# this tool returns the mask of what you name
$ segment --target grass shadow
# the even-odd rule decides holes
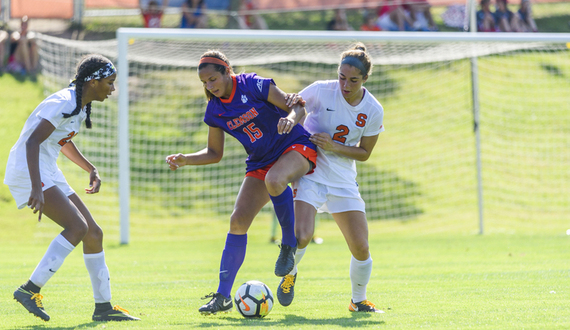
[[[8,74],[14,77],[15,80],[21,83],[25,82],[26,81],[36,82],[38,81],[38,77],[37,74],[25,74],[8,72],[4,72],[3,74],[0,74],[0,77],[4,74]]]
[[[542,63],[541,62],[540,67],[549,74],[556,77],[564,78],[565,76],[564,72],[558,66],[551,64],[546,63]]]
[[[274,320],[270,318],[260,319],[234,318],[225,318],[219,322],[208,322],[200,323],[199,328],[208,328],[212,327],[217,328],[222,326],[241,327],[254,327],[259,326],[268,327],[279,326],[284,324],[288,324],[292,327],[303,326],[328,326],[351,328],[369,328],[374,326],[383,325],[386,323],[378,314],[372,313],[351,313],[351,315],[342,317],[321,319],[317,318],[313,319],[306,318],[302,316],[290,314],[285,315],[285,319],[278,319]]]
[[[414,202],[422,195],[418,183],[401,178],[396,172],[388,171],[379,171],[372,165],[360,162],[358,171],[360,180],[363,184],[359,188],[362,197],[366,204],[367,219],[372,220],[399,220],[406,221],[421,215],[424,211]]]
[[[102,323],[103,325],[105,323],[99,322],[90,321],[92,322],[87,322],[85,323],[67,327],[53,327],[47,324],[47,322],[43,324],[39,324],[23,326],[19,326],[16,328],[9,328],[6,330],[26,330],[39,329],[62,330],[69,330],[80,329],[95,328],[99,327]]]
[[[539,32],[570,32],[570,15],[560,15],[558,16],[551,16],[539,18],[535,18],[536,25],[537,25]]]

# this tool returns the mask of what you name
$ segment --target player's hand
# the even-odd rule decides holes
[[[89,186],[89,188],[85,188],[85,192],[88,194],[94,194],[99,192],[101,185],[101,180],[99,176],[98,171],[95,167],[90,173]]]
[[[336,144],[328,133],[317,133],[310,136],[310,141],[316,145],[324,150],[329,151],[334,151],[334,148]]]
[[[297,104],[298,104],[303,107],[304,107],[306,102],[299,94],[293,93],[288,93],[286,97],[286,106],[290,108]]]
[[[289,134],[295,125],[295,124],[293,120],[287,117],[283,117],[281,118],[280,118],[277,126],[278,132],[278,134]]]
[[[170,155],[166,157],[166,163],[169,165],[170,169],[174,171],[180,167],[185,165],[185,162],[184,155],[180,153],[176,154]]]
[[[41,221],[41,218],[43,210],[44,204],[45,204],[44,199],[43,190],[42,192],[41,188],[36,190],[32,189],[27,205],[31,208],[34,214],[38,213],[39,212],[38,218],[38,222]]]

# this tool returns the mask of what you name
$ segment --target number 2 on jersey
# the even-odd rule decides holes
[[[257,140],[261,138],[263,135],[262,131],[259,128],[255,127],[255,123],[251,123],[242,129],[249,137],[251,143],[253,143]]]
[[[336,128],[338,132],[333,135],[332,139],[341,143],[344,144],[346,140],[346,137],[345,137],[349,132],[349,128],[345,125],[340,125],[336,127]]]
[[[63,146],[70,141],[76,135],[75,131],[72,131],[72,132],[68,134],[66,138],[61,139],[58,143],[61,146]]]
[[[338,132],[333,135],[332,139],[339,142],[344,144],[346,140],[346,135],[348,135],[350,130],[346,125],[338,125],[336,128]],[[366,114],[361,113],[357,115],[357,120],[354,124],[359,127],[364,127],[366,123],[367,118]]]

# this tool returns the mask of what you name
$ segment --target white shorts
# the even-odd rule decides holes
[[[11,193],[16,202],[18,209],[24,208],[27,204],[29,200],[31,191],[31,182],[28,175],[23,174],[18,176],[11,178],[11,182],[8,186]],[[42,192],[56,185],[67,197],[75,193],[75,192],[68,184],[60,169],[56,172],[48,174],[40,172],[40,176],[42,181]]]
[[[304,177],[292,183],[294,194],[294,200],[302,201],[312,205],[317,209],[319,213],[325,212],[331,214],[352,211],[360,211],[365,213],[365,203],[360,194],[357,185],[352,188],[340,188],[332,187],[312,181]]]

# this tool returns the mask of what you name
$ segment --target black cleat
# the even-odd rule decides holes
[[[32,292],[24,289],[23,287],[19,287],[13,294],[15,300],[21,304],[31,313],[45,321],[49,321],[50,317],[45,311],[41,300],[43,297],[41,294]]]
[[[294,287],[296,280],[297,274],[293,275],[287,275],[283,277],[277,289],[277,296],[279,303],[283,306],[288,306],[292,303],[294,296]]]
[[[125,309],[124,309],[117,305],[116,304],[113,308],[108,310],[104,312],[99,313],[95,312],[92,317],[93,321],[136,321],[140,320],[139,318],[129,315],[129,312]]]
[[[212,292],[201,299],[213,298],[207,303],[199,308],[199,312],[204,315],[210,315],[215,314],[219,312],[227,313],[232,311],[233,305],[232,299],[226,297],[219,293],[214,293]]]
[[[285,276],[290,273],[293,269],[295,265],[295,254],[298,247],[292,247],[287,245],[281,244],[280,247],[280,253],[276,262],[275,269],[275,275],[281,277]]]
[[[385,313],[384,311],[377,309],[373,303],[368,300],[365,300],[358,303],[354,303],[351,299],[351,302],[349,306],[349,311],[354,312],[368,312],[381,313]]]

